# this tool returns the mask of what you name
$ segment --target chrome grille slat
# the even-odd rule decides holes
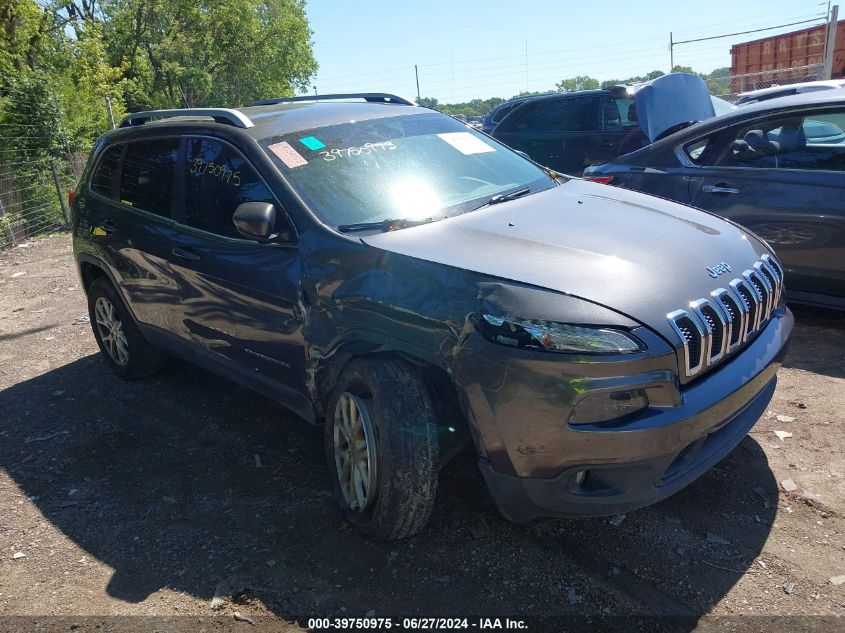
[[[768,279],[763,267],[762,262],[756,262],[753,267],[756,276],[760,281],[763,287],[762,291],[765,296],[765,306],[766,306],[763,320],[768,319],[775,306],[774,303],[775,294],[773,285]]]
[[[766,324],[782,300],[784,292],[783,284],[784,272],[779,262],[769,255],[765,255],[739,277],[730,281],[727,288],[721,287],[711,292],[709,297],[690,302],[689,309],[680,309],[666,315],[669,323],[681,340],[685,376],[690,379],[739,349]]]
[[[768,255],[764,255],[761,259],[762,259],[763,268],[768,271],[772,278],[773,284],[775,288],[775,306],[779,303],[782,296],[783,286],[783,273],[779,266],[779,264]]]
[[[742,295],[741,288],[744,288],[744,282],[740,279],[734,279],[729,284],[729,288],[735,301],[737,306],[741,312],[740,329],[740,344],[744,344],[747,340],[749,329],[749,324],[752,319],[751,307]]]
[[[751,270],[747,270],[743,272],[742,276],[746,283],[746,287],[751,291],[752,299],[755,304],[755,315],[753,321],[753,326],[749,328],[749,334],[758,330],[763,319],[763,313],[765,310],[765,297],[763,293],[762,286],[759,281],[755,272]]]
[[[686,370],[688,376],[696,375],[704,366],[704,347],[703,343],[704,331],[699,322],[687,310],[678,310],[667,315],[670,324],[681,339],[683,347]]]
[[[721,310],[725,325],[724,348],[724,353],[730,353],[739,347],[742,342],[742,328],[744,324],[743,312],[740,309],[736,301],[728,290],[724,288],[720,288],[710,293],[715,303]]]

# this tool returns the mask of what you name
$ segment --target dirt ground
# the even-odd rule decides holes
[[[544,520],[522,525],[507,523],[495,511],[471,457],[463,455],[444,470],[431,527],[417,537],[389,545],[366,542],[345,524],[330,496],[320,432],[265,399],[203,371],[175,361],[163,375],[133,384],[120,381],[101,360],[85,316],[85,299],[72,264],[70,238],[56,235],[0,254],[0,624],[15,615],[108,616],[112,615],[209,616],[251,630],[234,612],[284,631],[306,625],[307,616],[564,616],[589,617],[668,615],[688,617],[686,628],[706,628],[707,615],[803,615],[824,629],[844,624],[845,586],[830,580],[845,573],[845,314],[796,307],[797,326],[790,357],[768,412],[736,450],[714,469],[672,498],[619,519]],[[785,491],[783,480],[793,480],[796,489]],[[776,430],[793,434],[780,440]]]

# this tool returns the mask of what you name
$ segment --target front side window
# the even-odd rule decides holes
[[[173,186],[179,143],[178,139],[163,139],[159,140],[139,141],[130,143],[123,160],[119,198],[122,203],[164,217],[172,217],[172,202]]]
[[[95,171],[91,179],[91,189],[98,194],[111,198],[113,197],[115,179],[119,166],[120,158],[123,151],[123,145],[116,145],[109,148],[103,152]]]
[[[627,98],[615,98],[613,100],[618,111],[620,120],[622,126],[630,126],[637,125],[636,107],[633,99]]]
[[[263,139],[260,143],[312,211],[326,224],[336,226],[387,220],[421,220],[455,215],[471,211],[485,205],[496,195],[518,191],[525,195],[556,185],[546,172],[506,147],[444,115],[430,114],[396,115],[328,126]]]
[[[845,110],[823,112],[791,113],[744,126],[734,131],[731,141],[719,164],[729,166],[786,169],[845,171]]]
[[[189,226],[227,237],[241,238],[233,223],[233,215],[238,205],[247,202],[274,202],[273,196],[267,187],[243,156],[228,144],[215,140],[194,138],[187,141],[185,201],[185,222]]]
[[[530,102],[523,107],[515,111],[503,124],[502,132],[574,132],[595,130],[596,126],[594,122],[593,109],[596,99],[589,97],[568,97],[562,98],[544,99]],[[618,111],[615,118],[618,120]]]

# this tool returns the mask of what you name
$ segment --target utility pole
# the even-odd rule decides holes
[[[452,97],[451,100],[453,104],[455,101],[454,78],[454,67],[453,52],[454,51],[450,50],[450,56],[451,78],[451,95]]]
[[[838,4],[831,7],[827,29],[827,36],[825,44],[825,52],[822,79],[827,80],[832,79],[833,65],[833,57],[836,39],[836,35],[838,18]]]
[[[674,33],[670,32],[670,67],[669,72],[671,73],[674,67],[673,48],[674,45],[673,40],[673,34]]]
[[[529,92],[529,77],[528,54],[528,39],[525,42],[525,61],[526,83],[526,92]]]
[[[109,121],[111,129],[115,129],[115,124],[112,107],[111,101],[109,96],[107,95],[105,98],[106,107]]]
[[[416,64],[414,65],[416,82],[417,94],[417,105],[419,105],[421,100],[420,88],[419,83],[418,67]]]

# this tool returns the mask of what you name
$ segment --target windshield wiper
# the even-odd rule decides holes
[[[525,187],[506,193],[494,195],[488,200],[487,204],[492,205],[512,200],[525,195],[531,192],[530,187]]]
[[[432,217],[420,220],[402,219],[388,219],[371,222],[365,222],[341,225],[337,226],[337,230],[342,233],[347,233],[361,231],[380,230],[384,232],[396,230],[429,223],[438,220],[443,219],[448,216],[443,216],[439,217]]]

